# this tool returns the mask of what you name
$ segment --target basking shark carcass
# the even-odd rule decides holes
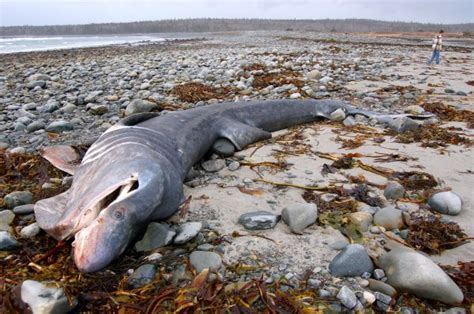
[[[74,174],[72,185],[69,190],[54,197],[38,201],[35,206],[35,214],[39,226],[56,239],[61,240],[75,236],[73,253],[75,264],[81,271],[92,272],[102,269],[121,254],[139,231],[144,229],[150,221],[164,219],[174,214],[184,199],[182,184],[190,168],[204,156],[218,139],[228,139],[239,151],[254,142],[270,138],[271,132],[292,126],[330,117],[338,108],[348,115],[359,114],[386,122],[394,117],[357,109],[341,101],[327,100],[274,100],[225,103],[159,115],[155,113],[145,113],[129,116],[105,132],[90,148],[77,168],[63,167],[64,170]]]

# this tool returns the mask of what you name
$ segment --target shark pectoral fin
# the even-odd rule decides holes
[[[66,230],[62,230],[58,225],[59,221],[63,215],[66,209],[66,204],[69,197],[70,190],[67,191],[50,198],[44,199],[37,202],[34,207],[34,213],[38,224],[40,228],[44,230],[50,234],[55,238],[59,240],[65,238],[69,234],[65,234]]]
[[[74,175],[75,172],[80,163],[80,155],[73,147],[65,145],[57,145],[43,148],[40,152],[40,155],[47,160],[54,166],[59,169],[69,174]]]
[[[225,119],[221,121],[222,125],[219,132],[220,137],[228,139],[238,150],[242,150],[247,146],[255,142],[262,140],[271,138],[271,133],[256,127],[250,126],[244,123],[237,121],[229,119]]]

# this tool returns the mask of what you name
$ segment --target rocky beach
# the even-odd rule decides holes
[[[0,270],[0,310],[17,313],[29,308],[33,313],[108,311],[127,313],[158,312],[261,312],[376,311],[468,313],[473,311],[474,259],[473,165],[474,105],[474,38],[448,33],[440,65],[428,65],[431,33],[353,34],[288,31],[257,32],[200,33],[187,39],[137,45],[121,45],[0,55]],[[358,115],[351,117],[336,111],[329,119],[274,132],[271,139],[258,142],[236,153],[226,140],[215,144],[212,151],[189,172],[185,186],[186,201],[175,215],[165,221],[151,222],[119,259],[102,271],[84,275],[75,268],[71,255],[71,240],[57,242],[38,227],[33,212],[35,202],[67,190],[74,177],[53,167],[41,155],[46,147],[69,144],[80,157],[101,134],[126,116],[144,112],[166,113],[225,102],[274,99],[339,99],[357,107],[383,113],[408,113],[412,115],[383,123]]]

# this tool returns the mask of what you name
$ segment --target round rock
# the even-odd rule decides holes
[[[26,204],[30,204],[33,200],[33,196],[31,192],[27,191],[16,191],[8,194],[4,197],[4,201],[6,205],[7,208],[14,208],[14,207]]]
[[[391,181],[389,182],[388,182],[384,190],[384,196],[388,199],[397,200],[403,197],[405,192],[405,188],[399,183],[395,181]]]
[[[74,297],[71,304],[69,304],[68,299],[63,290],[54,286],[53,284],[49,285],[39,282],[31,280],[25,280],[21,286],[21,300],[28,305],[33,313],[67,313],[73,310],[77,306],[77,301]]]
[[[174,240],[175,245],[176,244],[183,244],[187,242],[197,236],[202,227],[202,223],[200,222],[189,222],[180,226],[178,233]]]
[[[452,215],[457,215],[461,212],[462,206],[462,200],[460,196],[450,191],[443,192],[437,193],[431,196],[428,201],[428,205],[433,209],[443,214]]]
[[[34,237],[39,234],[40,230],[40,229],[39,225],[35,222],[21,229],[20,233],[22,237],[26,238],[30,238]]]
[[[153,281],[154,278],[156,274],[156,270],[155,265],[151,264],[145,264],[136,269],[132,275],[128,278],[128,284],[134,288],[138,288],[143,286]]]
[[[135,244],[135,249],[140,252],[145,251],[150,251],[167,245],[171,243],[173,239],[176,234],[176,232],[167,225],[162,223],[152,222],[148,226],[146,231],[142,239]]]
[[[353,309],[357,304],[357,298],[355,294],[351,289],[346,286],[343,286],[339,291],[336,297],[345,307],[349,309]]]
[[[235,148],[233,144],[228,140],[224,138],[220,138],[214,143],[212,147],[212,151],[217,154],[226,157],[231,156],[235,153]]]
[[[220,268],[222,264],[222,260],[220,256],[214,252],[200,251],[195,251],[190,254],[190,263],[196,271],[198,273],[202,272],[206,268],[212,271],[216,271]]]
[[[15,238],[9,233],[11,232],[4,231],[0,231],[0,250],[10,250],[15,249],[19,247],[19,244]]]
[[[240,216],[238,222],[243,225],[246,229],[253,230],[261,230],[270,229],[274,227],[278,222],[279,216],[269,212],[263,211],[258,211],[254,212],[246,213]]]
[[[350,244],[345,247],[339,254],[334,257],[329,266],[330,273],[334,276],[339,277],[350,277],[359,276],[366,272],[372,272],[374,268],[372,261],[363,246],[359,244]]]
[[[315,204],[305,203],[299,203],[290,208],[283,209],[282,214],[282,218],[289,227],[293,233],[302,234],[304,229],[310,225],[315,224],[317,217],[317,208]]]
[[[208,172],[217,172],[226,167],[226,164],[224,160],[222,159],[216,159],[214,160],[208,160],[204,162],[201,164],[204,170]]]
[[[435,300],[448,304],[460,304],[463,300],[463,294],[461,290],[445,272],[429,258],[411,249],[399,246],[391,251],[381,256],[378,263],[385,271],[387,278],[387,283],[394,287],[395,289],[411,293],[419,297]]]
[[[156,104],[146,100],[136,99],[135,99],[128,104],[125,111],[125,115],[127,116],[132,114],[145,112],[149,112],[156,108]]]
[[[402,229],[404,225],[402,215],[402,211],[392,207],[387,207],[379,210],[375,213],[374,218],[374,223],[383,227],[388,230],[398,229]]]
[[[24,215],[29,214],[34,212],[34,204],[27,204],[23,205],[20,205],[13,208],[13,212],[16,214],[20,215]]]
[[[56,133],[61,133],[61,132],[73,130],[74,127],[73,124],[67,121],[63,120],[56,120],[58,121],[54,121],[47,126],[46,129],[47,132]]]

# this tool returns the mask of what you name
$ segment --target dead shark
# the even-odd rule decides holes
[[[227,139],[240,151],[250,144],[271,137],[271,132],[320,119],[327,119],[337,110],[342,110],[347,115],[359,114],[386,122],[397,116],[379,114],[355,108],[341,101],[329,100],[274,100],[225,103],[159,115],[155,113],[136,114],[126,118],[108,130],[91,146],[77,168],[67,165],[59,168],[74,174],[71,188],[62,194],[37,202],[34,209],[38,225],[56,239],[61,240],[74,236],[74,262],[80,271],[92,272],[102,269],[122,254],[139,230],[143,230],[150,221],[165,219],[175,213],[184,198],[182,184],[190,168],[202,158],[218,139]],[[70,162],[73,154],[67,149],[52,150],[61,153],[66,157],[50,158],[53,163],[60,164],[61,158]]]

